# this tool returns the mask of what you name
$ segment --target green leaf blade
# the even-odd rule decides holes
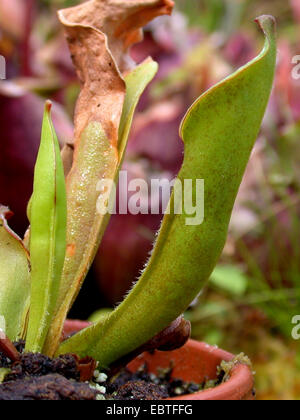
[[[126,90],[126,94],[119,130],[119,142],[118,147],[122,162],[124,156],[135,110],[141,96],[158,71],[158,64],[150,58],[149,58],[146,60],[125,76]]]
[[[121,305],[105,321],[88,328],[61,345],[58,353],[76,352],[81,356],[90,355],[99,361],[104,368],[146,342],[166,327],[176,318],[183,313],[208,280],[222,252],[225,242],[232,210],[241,181],[262,121],[272,88],[276,59],[275,22],[271,16],[262,16],[258,21],[266,37],[265,47],[259,56],[241,69],[202,95],[191,107],[182,123],[181,133],[185,146],[184,164],[177,178],[183,182],[188,179],[193,180],[193,184],[202,179],[205,183],[205,221],[197,227],[186,224],[187,214],[178,215],[173,213],[165,215],[159,235],[149,262],[146,269],[134,288]],[[169,207],[173,209],[174,193]]]
[[[63,167],[60,155],[59,145],[51,119],[51,103],[47,102],[44,115],[40,148],[35,168],[34,187],[30,208],[31,229],[30,234],[31,276],[31,299],[28,330],[25,350],[33,352],[42,352],[45,340],[52,318],[58,295],[66,248],[66,220],[67,216],[66,205],[66,193]]]
[[[4,324],[6,335],[13,341],[25,338],[26,322],[29,309],[30,293],[30,276],[29,255],[22,243],[22,241],[8,226],[5,218],[8,209],[0,206],[0,317]]]

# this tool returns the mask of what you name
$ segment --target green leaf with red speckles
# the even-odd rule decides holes
[[[51,103],[47,102],[45,108],[40,147],[35,168],[34,187],[29,210],[31,223],[30,238],[31,284],[31,295],[29,321],[26,343],[26,351],[42,352],[47,333],[51,323],[58,295],[66,248],[66,221],[67,217],[66,202],[66,192],[63,167],[58,142],[51,119]]]
[[[204,219],[201,225],[201,193],[199,197],[199,221],[195,221],[189,213],[175,214],[174,209],[175,193],[170,202],[171,214],[165,215],[159,235],[147,267],[131,292],[120,306],[107,318],[81,332],[62,344],[58,353],[75,352],[81,356],[90,355],[99,361],[101,367],[105,367],[137,348],[155,335],[183,313],[208,280],[219,258],[224,246],[232,210],[249,157],[260,128],[272,88],[276,59],[275,22],[271,16],[261,16],[258,22],[266,37],[265,46],[260,55],[235,73],[212,88],[198,99],[188,111],[182,123],[180,132],[185,144],[185,157],[178,179],[182,184],[187,180],[193,180],[193,198],[196,198],[196,180],[204,180],[205,185],[204,200]]]

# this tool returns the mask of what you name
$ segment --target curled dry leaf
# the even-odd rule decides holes
[[[0,351],[13,362],[20,360],[20,354],[15,347],[11,341],[5,334],[1,329],[0,332]]]
[[[97,361],[90,357],[86,357],[82,359],[79,359],[77,355],[74,354],[73,357],[75,358],[78,371],[80,372],[80,381],[83,382],[90,381],[92,378],[95,370],[97,366]]]
[[[98,30],[107,44],[106,52],[113,58],[121,73],[127,70],[131,61],[128,54],[129,50],[132,45],[141,41],[143,37],[142,29],[145,25],[158,16],[167,14],[171,14],[174,4],[173,0],[91,0],[81,5],[59,12],[60,19],[67,28],[68,36],[71,27],[81,29],[85,27],[89,27],[94,30]],[[93,45],[98,49],[98,44]]]
[[[116,362],[111,366],[111,372],[117,372],[121,368],[125,366],[142,353],[146,352],[150,352],[155,350],[166,351],[171,351],[175,350],[184,346],[190,337],[191,333],[191,323],[187,321],[181,316],[171,323],[171,325],[166,328],[146,343],[134,351],[123,357]]]
[[[148,60],[140,66],[129,72],[129,51],[131,45],[142,39],[141,28],[156,16],[171,12],[174,3],[170,0],[91,0],[79,6],[59,11],[59,19],[65,28],[72,57],[82,88],[76,107],[75,116],[74,151],[72,166],[67,178],[68,216],[67,241],[67,252],[63,274],[63,280],[58,300],[55,317],[47,339],[45,351],[51,355],[56,351],[63,323],[69,309],[77,295],[88,270],[94,258],[110,216],[99,215],[96,210],[99,197],[97,186],[100,179],[116,180],[123,157],[133,113],[140,95],[154,75],[157,69],[152,60]],[[70,166],[71,149],[62,153],[66,158],[66,165]],[[131,77],[136,84],[135,89],[127,89]],[[112,190],[101,192],[109,199]]]
[[[185,320],[183,317],[179,317],[168,327],[155,337],[148,343],[155,349],[162,351],[171,351],[175,350],[184,346],[190,337],[191,333],[191,325],[190,321]]]

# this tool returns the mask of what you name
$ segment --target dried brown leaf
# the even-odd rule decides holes
[[[132,352],[117,361],[111,366],[112,372],[116,372],[126,365],[142,353],[147,351],[150,352],[155,350],[164,351],[171,351],[175,350],[184,346],[190,337],[191,333],[191,323],[187,321],[181,316],[176,319],[170,326],[166,328],[146,343]]]
[[[8,337],[5,334],[1,329],[0,332],[0,351],[13,362],[18,361],[20,358],[20,354]]]
[[[173,0],[91,0],[76,7],[61,11],[59,15],[62,23],[70,22],[74,25],[78,24],[81,26],[92,27],[98,30],[107,37],[107,46],[111,53],[119,69],[122,73],[129,68],[128,66],[131,61],[128,54],[129,49],[132,45],[141,41],[143,37],[142,28],[149,22],[158,16],[167,14],[171,14],[174,4]]]
[[[90,381],[93,377],[94,372],[97,366],[97,361],[90,357],[86,357],[82,359],[80,359],[75,355],[73,355],[76,361],[77,370],[80,372],[80,381],[83,382]]]
[[[130,59],[128,53],[131,46],[142,40],[142,27],[157,16],[171,13],[174,3],[170,0],[91,0],[78,6],[60,11],[59,18],[66,30],[69,47],[76,71],[83,87],[76,106],[75,123],[75,145],[79,142],[82,133],[89,123],[95,121],[100,122],[113,146],[117,146],[118,131],[126,90],[126,86],[121,74],[129,68]]]

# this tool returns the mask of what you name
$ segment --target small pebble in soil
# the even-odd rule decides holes
[[[94,375],[94,381],[97,383],[105,383],[107,381],[108,377],[105,373],[101,373],[99,370],[95,370],[93,377]]]

